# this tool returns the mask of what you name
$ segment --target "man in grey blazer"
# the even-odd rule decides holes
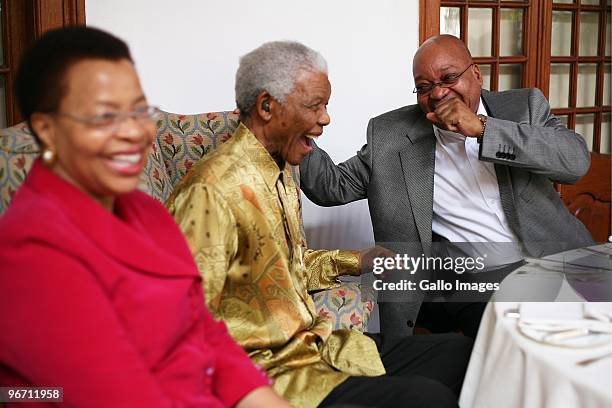
[[[553,187],[553,182],[575,183],[588,171],[590,163],[589,151],[583,138],[563,125],[560,120],[551,114],[549,104],[538,89],[520,89],[503,92],[489,92],[482,89],[482,75],[463,42],[453,36],[443,35],[430,38],[418,50],[412,63],[418,104],[400,108],[371,119],[367,128],[367,144],[353,157],[336,166],[325,152],[316,146],[300,165],[301,187],[310,200],[321,206],[336,206],[367,197],[376,241],[420,243],[423,255],[430,256],[435,238],[452,242],[509,242],[504,265],[512,265],[526,256],[536,257],[591,244],[592,238],[584,226],[568,212]],[[398,337],[410,334],[414,318],[414,305],[407,303],[380,303],[381,332],[387,337]],[[480,319],[479,315],[468,324],[473,335]],[[449,318],[461,320],[455,304]]]

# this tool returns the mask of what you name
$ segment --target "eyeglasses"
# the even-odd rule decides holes
[[[471,67],[476,64],[472,63],[464,70],[460,73],[450,73],[445,76],[440,82],[435,82],[426,84],[418,85],[414,88],[413,93],[420,95],[424,95],[430,93],[437,86],[443,88],[447,88],[452,86],[457,83],[463,74]]]
[[[69,113],[59,112],[56,115],[62,116],[90,126],[106,130],[115,129],[126,119],[131,118],[139,122],[143,122],[153,120],[159,116],[160,112],[159,108],[152,106],[145,106],[136,109],[130,112],[107,112],[99,115],[88,117],[81,117]]]

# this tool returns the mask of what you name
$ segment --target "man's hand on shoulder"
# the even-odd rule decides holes
[[[426,118],[431,122],[440,128],[462,134],[467,137],[480,137],[483,128],[483,124],[475,113],[459,98],[449,98],[438,103],[434,112],[430,112],[426,114]]]

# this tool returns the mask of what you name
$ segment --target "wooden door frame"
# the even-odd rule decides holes
[[[6,47],[4,51],[5,65],[0,67],[0,73],[6,75],[6,115],[7,125],[11,126],[21,122],[23,118],[18,110],[14,94],[14,77],[17,65],[24,51],[30,43],[41,36],[45,32],[51,29],[76,25],[85,25],[85,0],[0,0],[2,8],[2,34]]]
[[[50,29],[77,25],[85,25],[85,0],[32,0],[33,13],[35,36],[37,38]]]
[[[439,34],[440,28],[440,0],[419,0],[419,44],[421,44],[429,37]]]

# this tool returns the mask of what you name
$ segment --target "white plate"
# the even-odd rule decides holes
[[[559,347],[574,348],[578,349],[585,348],[603,347],[604,346],[612,347],[612,334],[608,333],[591,333],[582,336],[567,338],[560,338],[550,335],[558,332],[547,330],[540,330],[531,326],[532,325],[522,324],[519,322],[517,326],[519,332],[530,339],[540,343]],[[559,330],[572,329],[571,327],[559,327]]]

